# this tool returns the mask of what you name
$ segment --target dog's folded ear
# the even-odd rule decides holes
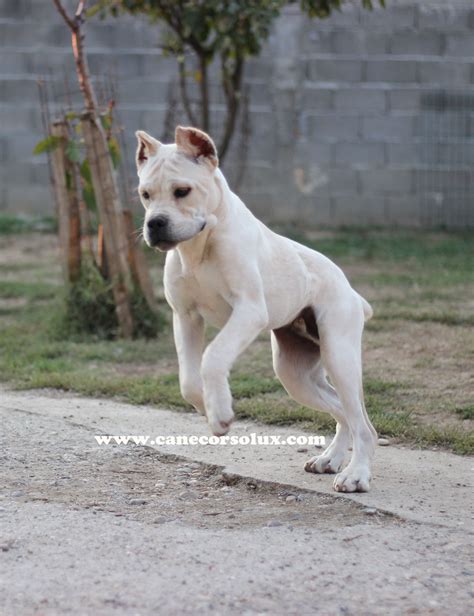
[[[138,145],[136,153],[136,159],[137,169],[140,169],[147,160],[152,156],[156,154],[160,145],[161,145],[159,141],[154,138],[144,131],[136,131],[135,135],[136,135],[138,141]]]
[[[196,159],[202,158],[210,163],[214,167],[218,167],[218,158],[216,146],[211,138],[207,134],[197,128],[177,126],[175,133],[175,140],[176,144],[180,150]]]

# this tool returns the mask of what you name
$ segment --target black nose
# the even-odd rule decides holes
[[[152,232],[157,232],[164,229],[168,224],[168,217],[159,215],[150,219],[147,223],[148,229]]]

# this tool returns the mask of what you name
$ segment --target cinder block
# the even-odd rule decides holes
[[[333,220],[332,199],[328,196],[316,195],[300,195],[295,205],[295,214],[294,218],[291,222],[302,224],[302,222],[313,227],[327,227],[332,226]]]
[[[268,79],[271,74],[273,68],[271,62],[263,59],[259,58],[250,58],[246,63],[244,71],[245,71],[245,79]]]
[[[385,197],[386,217],[386,224],[395,227],[416,228],[421,226],[421,200],[419,195],[406,195],[400,194],[395,196],[389,195]]]
[[[420,144],[420,162],[427,166],[431,166],[448,165],[450,169],[463,168],[469,167],[474,169],[474,145],[463,140],[456,141],[451,139],[447,142],[441,139],[437,142],[427,142]]]
[[[301,99],[301,109],[308,110],[326,111],[331,110],[333,106],[334,88],[320,87],[318,85],[311,82],[305,82],[303,88]]]
[[[463,140],[472,133],[472,120],[462,107],[460,110],[453,106],[450,110],[448,106],[437,110],[430,107],[424,109],[422,113],[415,117],[413,131],[414,135],[422,139],[431,143],[456,139]]]
[[[31,184],[26,191],[24,185],[10,185],[6,186],[4,208],[6,211],[13,212],[18,215],[24,214],[47,215],[52,215],[54,212],[54,201],[49,184]]]
[[[413,192],[413,187],[414,183],[412,170],[386,167],[382,169],[373,169],[358,171],[359,175],[361,190],[362,194],[385,194],[395,193],[404,195]]]
[[[1,56],[0,72],[4,75],[9,74],[20,74],[28,72],[28,54],[17,50],[11,51],[2,51]]]
[[[32,0],[2,0],[1,13],[2,17],[6,18],[15,19],[28,18],[30,15],[32,7]]]
[[[119,80],[117,89],[119,101],[125,104],[146,104],[150,106],[167,103],[168,93],[168,81],[148,80],[145,85],[142,78],[133,79]]]
[[[354,30],[342,29],[344,30],[337,30],[332,33],[332,48],[335,53],[340,54],[362,55],[373,54],[386,54],[388,43],[388,38],[386,32],[381,32],[358,29]]]
[[[386,108],[386,92],[382,90],[363,88],[341,88],[334,93],[334,103],[335,109],[347,112],[354,111],[355,113],[364,112],[368,113],[373,112],[383,112]]]
[[[328,143],[321,143],[316,140],[307,140],[299,139],[296,144],[295,149],[295,165],[302,168],[318,165],[328,168],[334,163],[334,151],[335,145]]]
[[[244,179],[244,183],[241,190],[239,191],[239,195],[248,208],[258,217],[267,222],[275,222],[275,198],[277,198],[276,194],[268,190],[253,191],[247,189],[245,177]]]
[[[352,28],[357,27],[359,20],[359,16],[360,12],[358,7],[352,4],[346,3],[341,5],[340,10],[335,10],[327,19],[315,20],[315,27],[323,29],[329,29],[347,27]]]
[[[386,156],[385,154],[386,160],[389,165],[399,165],[412,166],[420,163],[421,157],[421,145],[417,143],[386,143],[385,146]]]
[[[444,33],[436,31],[421,31],[412,29],[407,31],[395,31],[391,38],[390,47],[390,52],[394,54],[405,55],[440,55],[444,48]]]
[[[21,79],[0,78],[0,102],[21,104],[23,105],[27,103],[38,104],[38,86],[35,79],[27,78]]]
[[[357,142],[359,143],[337,143],[335,146],[335,166],[349,166],[353,168],[377,167],[383,166],[385,161],[384,152],[384,145],[380,143]]]
[[[31,51],[26,53],[27,72],[31,75],[37,75],[42,77],[54,74],[60,79],[66,75],[70,76],[70,83],[74,85],[73,89],[77,89],[76,85],[77,81],[75,71],[74,59],[71,49],[67,47],[62,48],[58,47],[46,52],[40,50],[36,52]],[[93,65],[93,57],[90,53],[89,58],[92,62],[91,69]]]
[[[35,156],[32,152],[37,143],[43,139],[44,135],[40,132],[36,133],[30,132],[10,133],[6,135],[6,153],[5,160],[8,165],[8,161],[14,161],[17,165],[20,160],[22,165],[29,161],[38,163],[42,161],[46,160],[46,155]]]
[[[466,62],[452,61],[443,60],[435,62],[425,61],[419,63],[419,78],[422,83],[442,84],[452,86],[464,86],[470,84],[471,65]]]
[[[445,55],[449,57],[449,56],[470,58],[474,58],[474,37],[472,31],[467,31],[463,32],[458,32],[447,38]]]
[[[456,168],[442,169],[435,166],[430,169],[416,169],[415,184],[418,190],[422,189],[429,192],[452,195],[470,195],[472,199],[472,170],[460,167]]]
[[[366,73],[366,81],[373,82],[403,83],[406,82],[417,82],[416,62],[412,60],[401,60],[390,58],[386,59],[380,60],[369,59],[367,62]]]
[[[386,226],[385,205],[385,199],[384,195],[366,195],[336,196],[332,198],[332,224],[337,227],[370,225],[377,226]]]
[[[329,54],[334,52],[333,43],[332,32],[327,30],[321,29],[319,20],[307,20],[303,35],[301,42],[302,48],[302,52],[305,54],[309,54],[320,53]]]
[[[307,61],[306,70],[307,77],[310,81],[337,82],[347,82],[354,83],[362,80],[363,62],[360,60],[342,60],[336,57],[329,59],[317,58],[313,58]]]
[[[414,133],[414,116],[410,114],[397,116],[389,115],[366,117],[362,118],[362,135],[369,141],[388,142],[403,142],[411,139]]]
[[[324,114],[313,115],[307,114],[302,119],[303,134],[308,138],[314,138],[321,141],[332,142],[336,142],[340,140],[356,140],[359,133],[359,129],[360,121],[358,117],[343,116],[339,114],[336,115]]]
[[[43,184],[49,187],[49,172],[48,165],[46,160],[33,160],[25,162],[10,160],[0,168],[0,182],[7,184],[9,186],[22,186],[29,191],[29,186],[33,184]]]
[[[414,27],[416,22],[416,7],[414,3],[400,6],[388,6],[384,9],[377,6],[372,11],[364,10],[360,10],[360,24],[364,27],[371,28],[376,27],[386,29],[398,29]]]
[[[326,186],[324,187],[328,193],[332,196],[349,194],[354,196],[359,190],[358,170],[347,168],[332,168],[327,170],[328,182]]]
[[[470,27],[470,23],[474,10],[466,4],[459,3],[453,4],[447,3],[434,5],[430,3],[421,3],[418,7],[418,26],[420,30],[431,29],[436,29],[444,32],[451,30],[460,31]]]
[[[388,90],[387,94],[388,98],[388,105],[390,110],[401,111],[415,111],[419,109],[421,105],[421,96],[422,92],[418,86],[414,88],[396,88]]]
[[[7,135],[10,133],[30,133],[32,130],[37,131],[41,129],[41,119],[39,109],[21,107],[13,104],[0,106],[0,134]]]

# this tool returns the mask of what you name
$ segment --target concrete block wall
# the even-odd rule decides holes
[[[229,180],[256,214],[269,221],[294,222],[307,225],[474,226],[474,3],[469,0],[387,0],[388,8],[369,12],[359,9],[359,2],[349,1],[343,11],[324,21],[310,21],[291,5],[279,19],[260,57],[247,62],[245,81],[250,100],[244,132],[242,119],[224,167]],[[42,134],[37,85],[38,76],[46,79],[57,96],[63,91],[66,74],[75,100],[79,101],[70,49],[69,35],[49,0],[0,0],[0,210],[41,215],[53,212],[46,161],[30,153]],[[118,111],[126,130],[130,175],[133,179],[134,131],[140,127],[161,138],[165,133],[165,121],[188,123],[180,111],[170,115],[170,90],[177,77],[174,60],[163,56],[157,47],[159,31],[140,19],[125,19],[90,22],[86,31],[91,70],[97,76],[112,74],[117,81]],[[213,134],[218,141],[223,116],[222,99],[217,87],[213,85]],[[76,1],[65,0],[72,9]]]

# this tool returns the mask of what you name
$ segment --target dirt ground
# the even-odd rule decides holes
[[[0,614],[28,616],[78,615],[219,614],[233,615],[290,614],[360,615],[399,614],[466,614],[474,597],[467,530],[428,524],[416,524],[340,499],[251,480],[226,481],[218,468],[163,455],[147,448],[128,446],[98,447],[86,428],[65,415],[42,415],[5,409],[1,414],[2,430],[0,477]]]

